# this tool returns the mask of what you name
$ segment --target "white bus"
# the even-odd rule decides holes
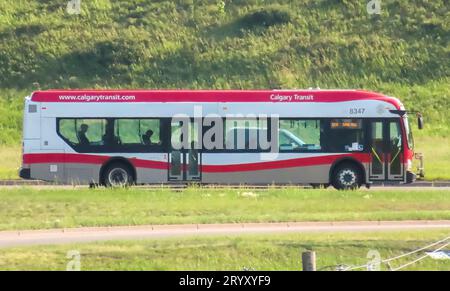
[[[356,188],[377,181],[396,181],[408,184],[416,179],[412,169],[413,139],[405,108],[397,98],[360,90],[315,90],[308,90],[70,90],[52,90],[35,92],[25,99],[23,131],[23,158],[20,176],[25,179],[36,179],[55,182],[113,186],[120,185],[181,182],[232,184],[297,184],[332,185],[338,189]],[[419,127],[423,124],[420,116]]]

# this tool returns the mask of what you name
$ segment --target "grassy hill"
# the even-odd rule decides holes
[[[22,98],[37,88],[212,88],[220,89],[237,88],[303,88],[317,86],[324,88],[360,88],[378,91],[401,98],[408,108],[423,111],[427,123],[426,130],[419,134],[418,140],[425,149],[437,141],[427,136],[439,136],[445,148],[439,161],[450,161],[448,145],[450,140],[450,87],[449,10],[446,1],[383,0],[380,15],[368,15],[365,0],[310,0],[300,1],[228,0],[179,0],[175,1],[143,0],[114,1],[108,0],[82,1],[81,15],[69,15],[66,10],[67,0],[1,0],[0,7],[0,144],[10,147],[20,144]]]

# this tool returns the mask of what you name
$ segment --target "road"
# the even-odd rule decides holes
[[[4,231],[0,232],[0,248],[36,245],[49,245],[69,243],[82,243],[98,241],[117,240],[158,239],[172,237],[207,235],[263,234],[290,233],[333,232],[354,232],[377,231],[414,230],[448,229],[450,235],[450,220],[437,220],[435,221],[371,221],[339,222],[297,222],[275,223],[254,223],[232,224],[202,224],[168,225],[129,226],[113,227],[98,227],[63,229],[16,231]]]

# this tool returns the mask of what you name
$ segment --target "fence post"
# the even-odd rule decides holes
[[[316,256],[314,251],[307,251],[302,253],[302,263],[303,271],[316,271]]]

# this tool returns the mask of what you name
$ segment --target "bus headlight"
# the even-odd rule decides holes
[[[412,168],[412,161],[413,160],[409,159],[407,161],[407,170],[411,170]]]

